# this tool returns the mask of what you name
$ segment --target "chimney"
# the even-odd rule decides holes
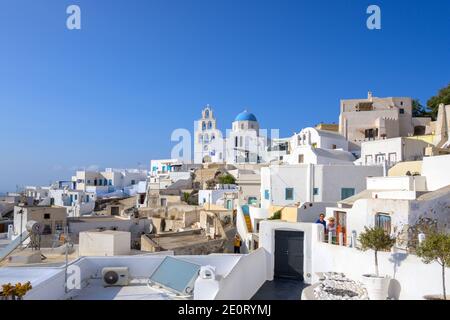
[[[368,99],[371,103],[373,100],[373,95],[371,91],[368,91]]]

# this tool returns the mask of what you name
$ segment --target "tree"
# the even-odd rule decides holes
[[[431,110],[426,107],[422,105],[419,99],[414,99],[412,102],[412,113],[413,117],[432,117]]]
[[[445,275],[445,268],[450,265],[450,235],[446,234],[442,232],[433,232],[425,236],[427,237],[425,239],[418,247],[416,253],[422,260],[426,265],[432,262],[436,262],[441,265],[442,269],[442,276],[443,294],[444,300],[447,300],[446,296]]]
[[[270,220],[280,220],[282,216],[282,210],[277,210],[279,211],[274,212],[272,216],[269,218],[267,219]]]
[[[191,194],[187,192],[183,192],[183,201],[188,204],[189,204],[190,195]]]
[[[231,174],[226,174],[219,176],[219,178],[218,179],[220,184],[235,184],[236,180]]]
[[[209,190],[213,190],[216,184],[216,181],[213,179],[209,179],[211,180],[207,180],[206,183],[206,189]]]
[[[375,266],[376,276],[379,277],[378,258],[378,251],[386,251],[391,249],[395,243],[395,239],[393,239],[386,233],[384,229],[378,227],[372,228],[365,227],[365,231],[360,234],[358,241],[359,240],[361,244],[361,249],[364,251],[370,249],[374,250]]]
[[[437,118],[438,110],[439,105],[442,103],[445,105],[450,105],[450,82],[448,85],[440,90],[436,96],[434,96],[427,101],[427,105],[430,110],[431,108],[431,114],[434,120]]]

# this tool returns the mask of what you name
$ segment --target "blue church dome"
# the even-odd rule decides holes
[[[235,121],[257,121],[257,119],[255,115],[247,111],[244,111],[236,116]]]

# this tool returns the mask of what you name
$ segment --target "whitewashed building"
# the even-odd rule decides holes
[[[365,190],[347,199],[340,201],[337,207],[326,208],[327,216],[335,216],[338,225],[344,234],[345,243],[351,242],[351,236],[355,238],[363,231],[365,226],[371,227],[376,226],[382,227],[390,234],[398,236],[406,242],[407,238],[407,229],[417,223],[420,218],[429,218],[437,221],[440,227],[446,226],[450,231],[450,174],[448,169],[450,165],[450,155],[445,156],[427,157],[423,160],[421,176],[367,177],[367,186]]]
[[[397,137],[397,138],[369,141],[363,142],[361,145],[361,157],[358,162],[365,165],[382,164],[385,162],[391,166],[399,162],[408,161],[415,161],[422,160],[425,154],[426,148],[431,146],[431,145],[421,140],[411,139],[403,137]]]
[[[295,164],[352,164],[356,159],[355,155],[348,151],[348,142],[343,136],[338,133],[329,131],[321,130],[314,128],[305,128],[293,136],[290,140],[290,149],[289,154],[283,156],[283,163],[294,165]]]
[[[77,171],[75,176],[72,177],[72,182],[74,185],[73,189],[87,192],[91,192],[101,196],[118,191],[126,192],[128,187],[138,184],[139,181],[147,181],[148,170],[134,169],[120,169],[108,168],[103,171]]]
[[[238,199],[239,187],[235,185],[227,185],[219,184],[212,190],[199,190],[198,201],[199,205],[201,205],[207,208],[212,205],[216,206],[216,205],[227,209],[232,210],[236,207],[238,203]]]
[[[298,164],[296,165],[273,165],[261,169],[261,206],[266,209],[272,205],[284,206],[291,205],[298,202],[336,202],[351,196],[365,189],[365,178],[372,176],[381,176],[384,169],[380,166],[358,166],[351,164]]]

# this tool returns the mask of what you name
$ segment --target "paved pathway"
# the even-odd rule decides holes
[[[272,281],[267,281],[252,298],[251,300],[300,300],[303,289],[308,286],[303,281],[286,279],[275,279]]]

